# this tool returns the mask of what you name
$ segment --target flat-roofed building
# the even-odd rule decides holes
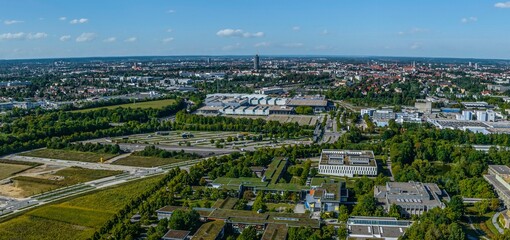
[[[412,221],[402,220],[397,220],[396,218],[380,217],[356,217],[350,217],[347,221],[348,239],[374,239],[395,240],[404,235],[406,230],[412,225]]]
[[[306,196],[305,201],[305,208],[313,212],[338,212],[341,203],[347,201],[348,196],[348,192],[346,187],[345,182],[339,182],[337,183],[323,183],[318,187],[313,187]]]
[[[218,240],[223,238],[224,234],[225,225],[226,225],[225,221],[221,220],[217,220],[215,221],[211,221],[206,223],[201,226],[193,236],[192,240]]]
[[[508,209],[510,206],[510,167],[503,165],[489,165],[488,170],[488,175],[484,175],[484,178],[491,184],[498,194],[498,197]]]
[[[201,114],[216,115],[220,113],[220,111],[224,109],[226,107],[220,106],[206,106],[199,108],[197,111]]]
[[[302,98],[297,98],[295,99],[290,99],[287,104],[288,106],[293,107],[312,107],[313,111],[317,113],[323,112],[329,110],[331,106],[328,105],[328,101],[323,99]]]
[[[271,223],[269,224],[268,224],[262,236],[261,240],[287,240],[288,228],[286,224],[279,224]]]
[[[367,116],[372,117],[374,112],[377,110],[371,108],[369,109],[361,109],[361,116],[363,117],[365,115],[369,115]]]
[[[425,99],[416,99],[415,104],[415,108],[416,108],[422,113],[431,113],[432,111],[432,102]]]
[[[156,212],[158,219],[159,220],[166,219],[170,219],[170,218],[175,210],[181,209],[185,209],[183,207],[177,206],[166,206],[157,210]]]
[[[256,93],[261,94],[269,95],[272,94],[283,94],[285,92],[283,88],[277,87],[273,87],[271,88],[262,88],[256,91]]]
[[[190,231],[176,230],[172,230],[171,228],[162,238],[162,240],[186,240],[190,239],[189,234],[190,236]]]
[[[271,106],[269,109],[269,114],[273,114],[286,115],[294,114],[295,113],[295,109],[293,107],[283,106]]]
[[[360,150],[322,150],[319,165],[319,172],[320,174],[336,176],[343,176],[352,177],[356,175],[361,176],[377,176],[378,171],[376,162],[372,151]]]
[[[416,182],[411,181],[409,182],[388,182],[383,186],[374,186],[374,196],[380,204],[383,204],[386,211],[389,211],[390,206],[394,204],[401,207],[402,211],[402,214],[410,216],[411,215],[420,215],[429,210],[436,207],[443,208],[447,206],[441,201],[444,200],[449,201],[450,199],[446,192],[438,187],[437,184]]]
[[[493,107],[490,105],[486,102],[461,102],[462,105],[466,108],[488,108]]]

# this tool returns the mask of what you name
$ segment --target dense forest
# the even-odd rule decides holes
[[[383,104],[388,105],[414,105],[415,100],[419,98],[423,98],[424,96],[420,88],[420,83],[416,81],[409,81],[402,83],[393,83],[385,88],[392,89],[389,91],[384,91],[381,87],[377,88],[372,86],[373,82],[369,81],[363,81],[350,86],[335,88],[327,92],[326,95],[328,99],[341,100],[345,100],[360,106],[375,106]],[[400,91],[395,91],[398,87]]]
[[[6,123],[0,126],[0,155],[8,154],[52,145],[56,142],[70,142],[95,138],[115,136],[152,131],[156,130],[162,126],[156,118],[167,116],[175,113],[180,110],[185,109],[186,105],[183,100],[179,100],[176,104],[168,106],[162,109],[135,109],[127,108],[103,109],[87,112],[69,112],[63,111],[51,112],[29,115],[16,119],[10,123]]]

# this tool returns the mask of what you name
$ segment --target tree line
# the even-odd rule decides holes
[[[144,148],[144,150],[135,152],[134,151],[133,155],[138,156],[152,157],[167,158],[173,158],[177,159],[188,160],[195,159],[200,157],[200,155],[195,153],[187,153],[183,151],[185,150],[177,151],[167,151],[156,147],[156,146],[152,145]]]

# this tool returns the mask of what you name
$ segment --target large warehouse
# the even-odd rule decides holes
[[[318,113],[334,109],[334,104],[321,96],[301,96],[290,99],[286,98],[277,98],[262,94],[208,94],[205,100],[205,106],[199,109],[198,108],[198,113],[207,114],[243,115],[260,115],[281,114],[295,114],[295,108],[300,107],[311,107],[314,113]]]

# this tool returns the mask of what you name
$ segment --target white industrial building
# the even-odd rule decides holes
[[[435,183],[427,183],[415,182],[409,181],[411,182],[387,182],[386,185],[374,187],[374,196],[380,204],[383,204],[386,211],[389,211],[390,207],[394,204],[401,207],[401,213],[408,216],[415,215],[421,215],[425,212],[436,207],[445,208],[446,206],[442,200],[449,201],[450,198],[446,191],[442,190]]]
[[[494,122],[496,119],[496,115],[494,111],[492,110],[489,110],[485,111],[476,111],[476,115],[477,121],[488,122]]]
[[[378,170],[374,155],[372,151],[360,150],[322,150],[319,165],[319,172],[320,174],[336,176],[345,176],[349,177],[358,176],[377,176]]]
[[[197,110],[198,112],[204,114],[215,114],[238,115],[259,115],[282,114],[295,114],[294,110],[296,107],[305,106],[311,107],[315,113],[323,112],[334,108],[333,104],[322,97],[313,96],[299,97],[290,99],[286,98],[270,97],[264,94],[222,94],[210,94],[206,96],[205,103],[207,105]]]

